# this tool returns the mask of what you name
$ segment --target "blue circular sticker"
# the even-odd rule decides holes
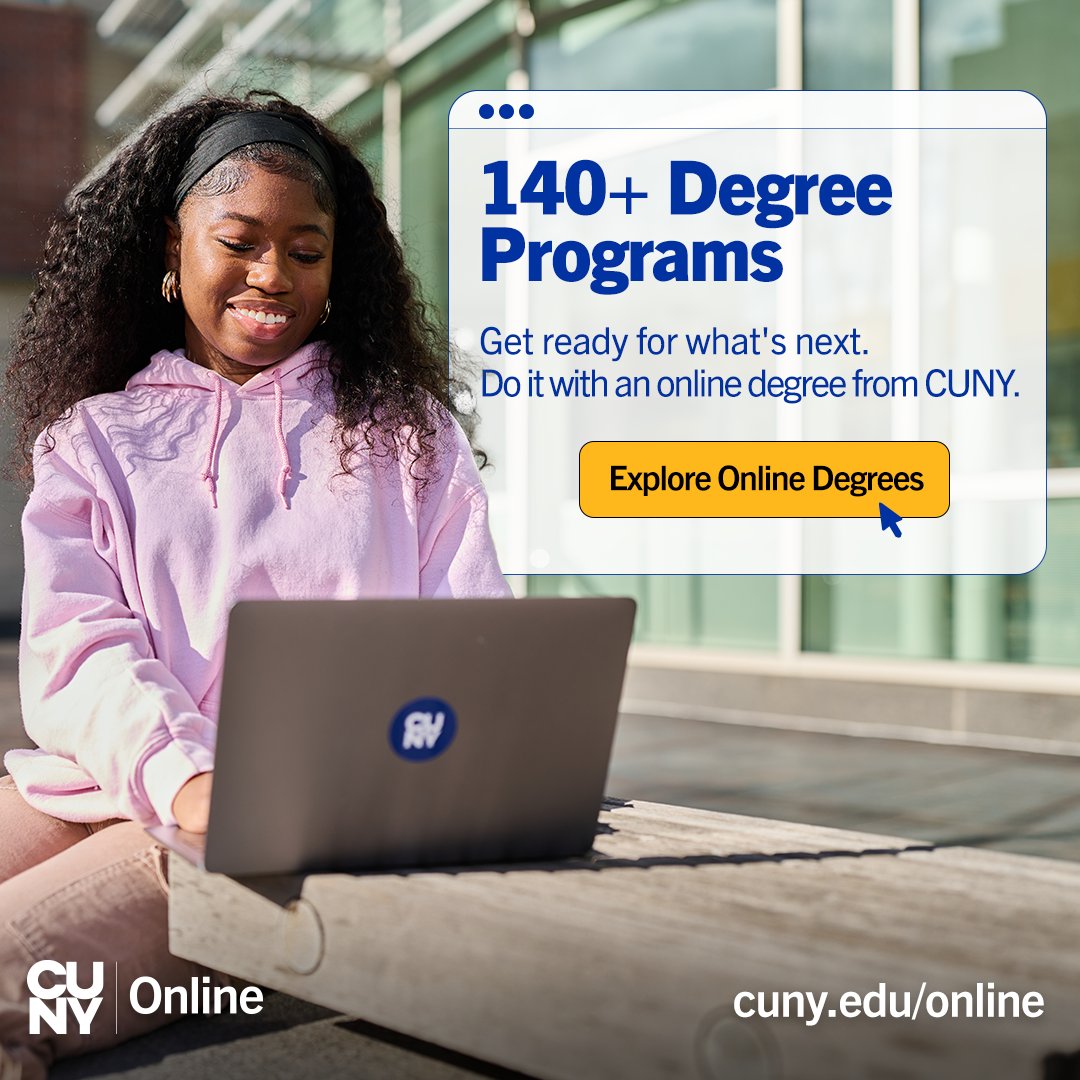
[[[446,701],[436,698],[418,698],[402,706],[392,720],[388,734],[391,747],[397,755],[408,760],[421,761],[440,755],[448,748],[456,735],[457,723],[455,712]]]

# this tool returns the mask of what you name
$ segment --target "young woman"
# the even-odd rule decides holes
[[[38,1080],[55,1057],[107,1046],[169,1020],[129,1009],[128,986],[141,975],[177,986],[204,972],[167,952],[165,860],[141,826],[159,822],[206,830],[227,613],[237,599],[509,595],[491,543],[484,495],[468,439],[451,415],[445,352],[422,310],[368,173],[352,152],[317,120],[278,97],[206,98],[156,121],[98,178],[74,195],[50,234],[39,280],[17,335],[7,382],[32,491],[23,516],[25,567],[19,683],[25,727],[38,749],[10,752],[0,787],[0,1038],[4,1067]],[[27,972],[41,959],[78,963],[81,982],[89,981],[92,961],[105,962],[104,1000],[89,1035],[29,1034]],[[267,663],[287,662],[289,642]]]

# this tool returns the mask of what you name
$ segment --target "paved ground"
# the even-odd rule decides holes
[[[975,845],[1080,861],[1080,759],[742,727],[628,714],[620,720],[608,790],[610,794],[950,843]],[[112,1053],[66,1063],[52,1072],[58,1080],[120,1076],[133,1080],[212,1075],[353,1078],[393,1076],[440,1080],[472,1075],[510,1075],[430,1048],[428,1054],[414,1053],[418,1046],[352,1021],[282,995],[272,995],[262,1016],[241,1021],[193,1020],[136,1041]],[[0,642],[0,746],[21,744],[13,649]]]
[[[695,721],[622,716],[608,789],[614,795],[947,843],[970,845],[1080,861],[1080,758],[1051,756],[877,739],[789,732]]]

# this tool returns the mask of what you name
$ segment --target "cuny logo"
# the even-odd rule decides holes
[[[390,744],[395,753],[408,760],[418,761],[435,757],[446,750],[456,735],[457,723],[455,713],[448,703],[439,698],[421,698],[407,703],[394,716],[388,733]]]
[[[50,960],[35,962],[28,970],[26,982],[31,995],[29,1001],[29,1034],[40,1035],[42,1020],[56,1034],[67,1034],[69,1012],[75,1016],[80,1035],[90,1034],[90,1025],[101,1004],[104,987],[104,962],[91,963],[91,978],[88,986],[79,985],[78,964],[71,962],[64,964]],[[53,986],[43,986],[39,978],[44,972],[57,976]]]

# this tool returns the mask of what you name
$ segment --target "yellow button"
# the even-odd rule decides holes
[[[948,446],[938,441],[888,442],[792,442],[591,442],[582,446],[579,457],[579,501],[582,512],[591,517],[731,517],[828,518],[879,517],[881,502],[902,518],[941,517],[950,506],[950,467]]]

